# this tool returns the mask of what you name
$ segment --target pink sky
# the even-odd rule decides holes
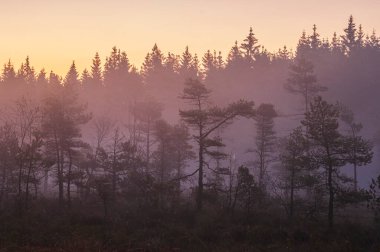
[[[333,0],[307,1],[295,0],[281,1],[269,0],[265,1],[231,0],[141,0],[137,1],[121,0],[35,0],[31,1],[21,0],[0,0],[0,64],[4,63],[10,58],[17,68],[28,54],[34,67],[38,70],[45,66],[46,71],[54,70],[60,74],[65,74],[74,59],[80,71],[90,66],[92,58],[97,50],[104,61],[113,46],[126,50],[131,62],[139,67],[148,51],[157,43],[161,50],[165,53],[169,51],[180,54],[188,44],[191,52],[202,55],[207,49],[222,51],[224,55],[228,52],[235,40],[243,41],[251,25],[257,38],[270,51],[275,51],[284,45],[294,49],[303,29],[310,33],[313,23],[317,24],[318,30],[322,37],[331,37],[334,31],[341,33],[346,25],[349,15],[353,14],[357,24],[361,23],[368,34],[374,29],[378,30],[380,36],[380,0]]]

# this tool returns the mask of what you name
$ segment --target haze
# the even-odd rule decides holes
[[[206,1],[194,0],[131,1],[113,0],[106,1],[94,0],[68,0],[64,1],[54,0],[37,0],[31,1],[15,0],[9,1],[1,0],[0,17],[0,63],[5,63],[10,58],[17,67],[28,54],[36,69],[46,68],[47,71],[53,70],[63,76],[74,59],[80,72],[90,65],[94,52],[99,52],[102,59],[106,57],[111,47],[116,46],[126,51],[132,63],[139,68],[147,52],[157,43],[163,52],[170,51],[180,55],[187,44],[193,53],[201,55],[209,49],[223,52],[225,57],[235,40],[242,41],[249,27],[252,26],[259,42],[272,52],[285,45],[295,50],[297,41],[303,30],[310,32],[313,24],[317,24],[321,37],[331,37],[334,31],[340,33],[344,27],[346,18],[351,14],[370,32],[375,29],[380,31],[380,17],[378,13],[380,2],[372,0],[302,1],[294,0],[288,1],[210,0]]]
[[[380,70],[379,1],[373,1],[266,1],[112,1],[0,1],[0,188],[0,251],[218,251],[279,251],[380,251],[380,112],[379,108]]]

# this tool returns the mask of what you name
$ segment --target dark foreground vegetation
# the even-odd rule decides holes
[[[2,214],[1,221],[1,239],[3,251],[307,251],[378,251],[380,246],[379,227],[368,223],[360,223],[347,219],[336,224],[333,230],[327,230],[325,222],[321,219],[311,219],[307,216],[300,216],[291,223],[281,214],[282,210],[278,205],[265,204],[265,208],[256,210],[248,215],[244,212],[238,211],[232,215],[218,209],[208,207],[201,213],[194,211],[190,205],[183,204],[174,211],[153,208],[133,209],[121,204],[113,207],[106,219],[99,204],[94,198],[94,202],[84,204],[75,201],[70,212],[62,212],[56,203],[42,200],[35,202],[37,205],[25,215],[19,217],[13,213]]]
[[[129,63],[126,53],[114,47],[103,68],[97,53],[90,71],[85,70],[80,79],[74,62],[64,79],[51,72],[48,78],[44,70],[36,75],[28,57],[16,73],[11,62],[5,63],[1,79],[0,156],[0,251],[380,251],[380,178],[378,169],[374,174],[362,176],[367,166],[376,164],[379,129],[378,95],[380,90],[379,75],[380,41],[375,32],[366,37],[361,26],[357,28],[351,16],[343,35],[321,40],[314,25],[312,35],[302,34],[295,55],[285,47],[272,55],[259,45],[252,29],[241,44],[235,43],[225,63],[220,53],[207,51],[202,59],[202,64],[186,49],[182,56],[163,55],[156,44],[148,55],[140,71]]]

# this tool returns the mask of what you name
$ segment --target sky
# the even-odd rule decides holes
[[[286,45],[294,49],[303,30],[310,33],[315,23],[322,37],[331,37],[334,31],[341,35],[351,13],[357,24],[362,24],[366,33],[371,33],[374,28],[380,36],[380,0],[321,0],[317,1],[295,0],[158,0],[35,0],[0,0],[0,65],[11,59],[17,69],[28,55],[32,64],[38,72],[43,67],[48,73],[51,69],[64,76],[74,59],[79,71],[90,67],[94,53],[98,51],[103,61],[114,46],[126,51],[131,62],[139,68],[146,55],[156,43],[164,53],[172,52],[180,55],[188,44],[191,53],[196,53],[201,57],[208,49],[222,52],[225,57],[236,39],[240,43],[252,28],[261,45],[273,52]]]

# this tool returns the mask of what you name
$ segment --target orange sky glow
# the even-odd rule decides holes
[[[357,24],[362,24],[366,33],[371,33],[374,28],[380,36],[380,1],[374,0],[328,0],[312,1],[290,0],[283,1],[269,0],[265,1],[243,0],[154,0],[126,1],[118,0],[35,0],[31,1],[19,0],[0,0],[0,63],[4,64],[10,58],[17,69],[28,54],[32,64],[38,72],[43,66],[48,73],[51,69],[64,76],[74,59],[79,71],[90,67],[94,53],[98,51],[103,61],[114,46],[126,51],[131,62],[139,68],[146,54],[156,42],[163,53],[172,52],[180,55],[187,44],[192,52],[202,56],[207,49],[221,51],[225,57],[235,40],[242,41],[247,34],[251,25],[260,44],[264,45],[272,53],[284,45],[294,49],[303,30],[311,33],[312,24],[316,23],[322,38],[331,37],[334,31],[341,35],[351,13]]]

